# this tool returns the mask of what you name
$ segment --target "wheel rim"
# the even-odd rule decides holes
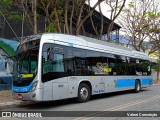
[[[137,91],[141,90],[140,89],[140,86],[138,82],[137,84]]]
[[[80,94],[81,98],[86,99],[88,96],[88,92],[87,88],[83,87],[82,87],[80,91]]]

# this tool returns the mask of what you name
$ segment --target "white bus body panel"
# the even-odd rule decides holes
[[[106,93],[110,92],[114,92],[118,91],[118,87],[117,89],[116,86],[117,76],[105,76],[105,91]]]
[[[71,98],[79,96],[78,95],[78,90],[79,84],[81,81],[85,81],[85,76],[69,76],[68,79],[69,90],[68,91],[68,98]]]
[[[44,85],[43,97],[43,101],[50,100],[55,100],[68,98],[68,88],[69,90],[68,83],[68,78],[66,77],[64,78],[60,78],[56,80],[46,81],[48,82],[43,83]]]

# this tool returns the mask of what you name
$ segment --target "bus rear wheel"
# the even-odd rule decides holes
[[[136,93],[140,92],[141,88],[141,86],[140,81],[136,80],[135,85],[135,90],[134,90]]]
[[[78,102],[85,102],[89,101],[91,93],[90,91],[90,87],[85,83],[81,83],[79,86],[78,91],[78,97],[77,98]]]

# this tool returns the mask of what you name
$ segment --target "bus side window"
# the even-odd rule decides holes
[[[50,59],[49,61],[48,53],[47,52],[43,52],[43,59],[42,57],[43,63],[43,74],[47,73],[51,71],[52,71],[52,65]]]
[[[113,58],[108,58],[108,63],[109,67],[111,70],[111,72],[109,72],[109,75],[117,75],[116,64],[115,59]]]
[[[99,56],[98,58],[98,54],[96,52],[92,51],[87,51],[86,54],[86,64],[87,72],[86,70],[87,75],[94,75],[99,74],[100,70],[97,69],[97,63],[100,63],[101,62]]]
[[[136,75],[136,66],[135,68],[136,64],[136,59],[135,58],[127,57],[126,56],[127,62],[128,75]]]
[[[65,70],[68,74],[69,75],[74,75],[74,65],[73,56],[69,54],[67,54],[67,56],[66,54],[64,58],[65,66]]]
[[[150,75],[150,62],[146,60],[138,60],[141,62],[139,64],[141,65],[139,65],[141,69],[142,75]]]
[[[53,72],[64,72],[64,64],[63,59],[64,61],[64,55],[63,54],[55,53],[54,53],[53,57],[52,55],[53,59],[52,57],[53,63],[52,62],[53,68]]]
[[[136,59],[136,75],[142,75],[142,71],[141,60],[140,59]]]
[[[73,61],[75,73],[75,75],[85,75],[86,74],[85,67],[85,61],[86,63],[85,58],[85,51],[84,51],[81,49],[74,49],[73,52]]]
[[[115,56],[116,58],[117,69],[118,75],[127,75],[126,62],[126,58],[123,56],[119,56],[117,55]]]

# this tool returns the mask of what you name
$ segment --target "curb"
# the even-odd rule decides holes
[[[157,86],[160,85],[160,83],[156,84],[153,84],[153,86]]]
[[[0,103],[0,110],[7,108],[10,108],[17,105],[24,105],[31,104],[31,102],[24,101],[26,102],[20,101],[11,101],[13,102]]]
[[[0,103],[0,110],[7,108],[10,108],[14,106],[23,105],[21,106],[25,105],[34,104],[36,102],[26,101],[21,101],[15,100],[15,101],[3,103]]]
[[[0,109],[3,109],[12,107],[16,105],[18,105],[22,102],[20,101],[11,101],[13,102],[0,103]]]

